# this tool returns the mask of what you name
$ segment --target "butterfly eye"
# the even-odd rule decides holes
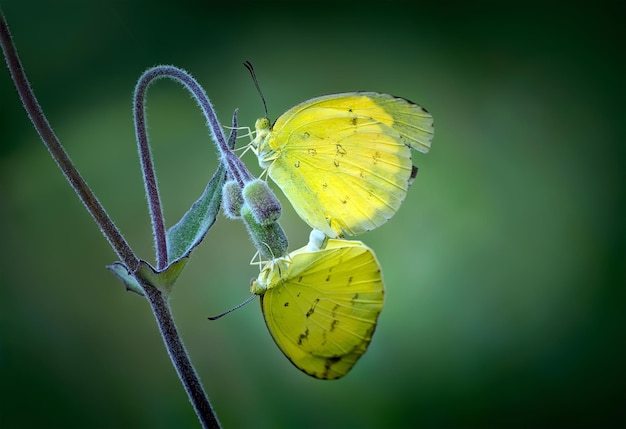
[[[262,285],[256,278],[252,278],[250,284],[250,290],[253,294],[258,295],[263,294],[267,289],[266,285]]]
[[[268,118],[259,118],[255,123],[255,127],[257,131],[257,132],[265,130],[268,130],[270,127],[270,122]]]

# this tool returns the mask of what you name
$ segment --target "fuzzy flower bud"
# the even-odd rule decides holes
[[[244,203],[242,193],[237,183],[233,180],[229,180],[224,183],[222,190],[223,211],[226,217],[230,219],[239,219],[241,210]]]
[[[280,217],[282,208],[278,199],[264,180],[255,179],[245,184],[243,191],[243,199],[245,203],[249,208],[257,224],[268,225],[277,221]]]
[[[264,260],[269,260],[283,256],[287,253],[288,243],[286,234],[278,222],[274,222],[266,224],[261,224],[257,222],[251,208],[246,204],[244,204],[241,211],[241,215],[255,246]]]

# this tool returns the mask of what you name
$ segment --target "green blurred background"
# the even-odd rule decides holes
[[[625,89],[625,2],[485,3],[390,2],[337,4],[258,3],[160,2],[2,0],[2,5],[32,85],[64,146],[139,255],[152,261],[152,245],[132,127],[131,96],[137,77],[149,66],[166,62],[189,70],[204,86],[223,122],[228,123],[233,109],[240,108],[240,124],[252,125],[263,109],[242,61],[253,61],[273,118],[297,103],[317,95],[341,91],[372,90],[400,95],[424,105],[435,117],[436,131],[431,154],[413,156],[420,171],[403,207],[388,224],[360,238],[376,250],[386,278],[386,302],[371,347],[348,376],[336,382],[317,381],[301,373],[284,358],[268,334],[256,303],[213,323],[205,319],[244,300],[257,267],[247,265],[254,251],[241,223],[220,218],[181,276],[171,302],[186,345],[225,427],[425,428],[542,427],[626,427],[626,326],[624,197]],[[0,219],[3,237],[0,258],[0,427],[197,428],[197,421],[166,354],[145,300],[128,293],[104,267],[116,258],[50,158],[27,119],[5,68],[0,66]],[[201,192],[215,167],[215,152],[199,112],[185,91],[172,82],[160,82],[148,93],[149,125],[168,223],[173,224]],[[288,207],[282,221],[294,249],[304,244],[309,231]],[[253,155],[245,161],[258,172]]]

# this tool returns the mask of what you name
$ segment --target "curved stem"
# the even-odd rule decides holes
[[[169,78],[179,82],[188,90],[200,107],[206,120],[212,136],[220,153],[221,160],[227,168],[228,174],[238,182],[240,186],[254,178],[241,161],[230,149],[211,103],[204,90],[194,78],[187,72],[174,66],[166,65],[159,65],[145,71],[139,79],[135,89],[134,97],[133,112],[135,120],[135,129],[144,178],[144,182],[149,205],[157,255],[157,269],[164,269],[168,263],[167,254],[166,233],[160,200],[146,128],[145,107],[145,101],[147,90],[152,83],[161,78]]]
[[[158,188],[146,127],[145,116],[145,95],[151,80],[144,79],[145,73],[136,85],[134,97],[133,110],[135,130],[142,169],[146,194],[148,202],[155,243],[156,255],[156,264],[158,269],[162,270],[168,266],[168,259],[166,235],[165,223]]]
[[[129,268],[134,270],[138,264],[138,259],[93,192],[88,186],[66,153],[45,116],[30,86],[12,40],[10,32],[2,11],[0,9],[0,42],[10,73],[25,109],[36,130],[53,158],[92,217],[118,256]]]

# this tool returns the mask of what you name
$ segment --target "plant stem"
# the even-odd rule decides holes
[[[176,328],[168,303],[167,298],[163,293],[153,286],[142,280],[140,280],[146,296],[150,304],[158,325],[170,358],[185,389],[197,415],[201,422],[203,428],[220,428],[220,425],[216,417],[209,400],[201,384],[198,376],[192,364]]]
[[[214,141],[220,153],[221,161],[227,169],[229,176],[238,182],[240,187],[254,178],[242,162],[231,150],[226,140],[212,105],[204,90],[196,80],[187,72],[177,67],[169,65],[158,65],[145,71],[139,79],[136,85],[133,104],[133,112],[135,120],[135,129],[140,157],[144,173],[144,180],[152,218],[153,230],[155,237],[155,246],[157,250],[157,265],[161,270],[160,261],[167,261],[166,243],[162,217],[157,216],[160,211],[160,202],[151,157],[146,128],[145,109],[145,98],[147,90],[154,81],[164,78],[172,79],[183,85],[197,102],[205,118]]]
[[[0,43],[11,75],[24,107],[36,130],[55,161],[86,208],[93,218],[108,241],[124,264],[132,270],[136,269],[139,262],[129,245],[111,219],[93,192],[88,186],[66,153],[45,116],[30,86],[12,40],[8,25],[0,9]]]
[[[168,264],[168,256],[165,223],[152,156],[148,138],[145,115],[145,97],[150,80],[144,79],[142,76],[136,86],[133,101],[133,111],[135,130],[146,195],[148,202],[156,253],[156,261],[157,269],[162,270],[166,268]]]
[[[136,274],[140,262],[124,238],[75,167],[48,122],[29,84],[15,47],[3,13],[0,8],[0,42],[9,70],[25,109],[40,137],[76,193],[94,219],[104,235],[127,268]],[[136,276],[144,291],[158,325],[168,353],[198,417],[204,428],[216,428],[220,427],[207,396],[193,367],[176,328],[165,296],[155,287],[146,282],[143,278]]]

